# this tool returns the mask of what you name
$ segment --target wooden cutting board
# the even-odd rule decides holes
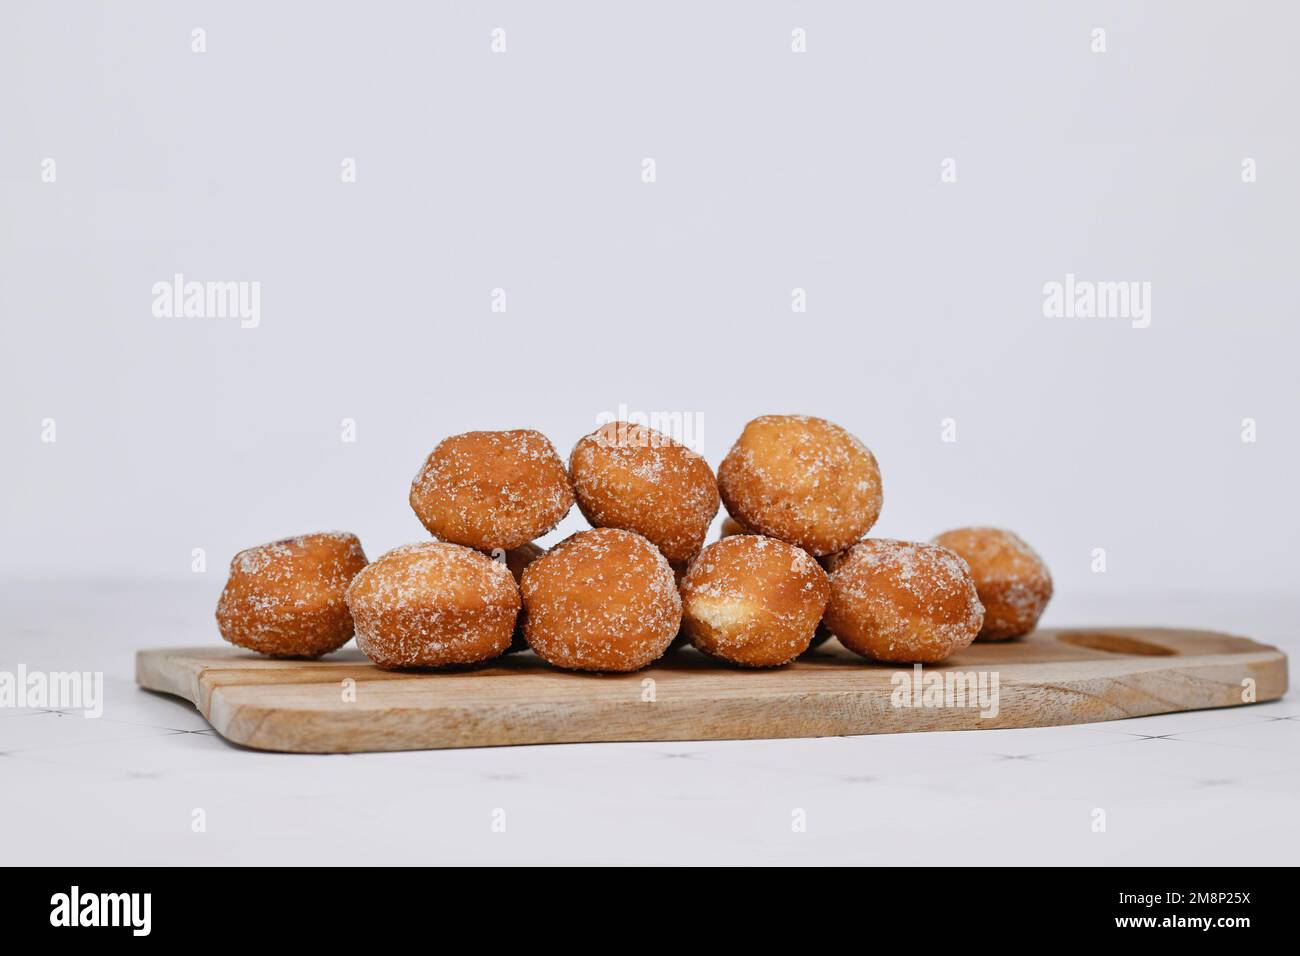
[[[557,672],[529,653],[508,656],[476,668],[434,673],[380,671],[352,647],[317,662],[271,660],[229,646],[139,651],[135,665],[141,686],[190,699],[221,735],[238,744],[273,751],[333,753],[574,742],[773,738],[1062,725],[1242,704],[1279,698],[1287,689],[1287,657],[1276,648],[1216,632],[1171,629],[1119,628],[1103,630],[1042,630],[1016,642],[973,645],[944,664],[923,668],[919,682],[914,668],[869,664],[832,641],[787,667],[773,670],[742,670],[719,665],[690,648],[670,654],[644,671],[619,676]]]

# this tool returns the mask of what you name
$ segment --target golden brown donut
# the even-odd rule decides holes
[[[883,539],[867,539],[854,546],[837,563],[831,578],[831,596],[823,622],[845,647],[869,659],[894,663],[937,663],[969,645],[979,632],[984,616],[969,568],[959,555],[938,545]]]
[[[817,557],[845,549],[862,538],[877,520],[883,503],[878,465],[872,453],[853,435],[824,419],[790,415],[767,415],[750,421],[718,469],[718,484],[729,514],[745,529],[799,545]]]
[[[494,556],[501,555],[517,584],[521,581],[523,572],[529,564],[545,553],[544,549],[534,543],[529,543],[517,548],[503,552],[497,551]],[[523,614],[517,619],[510,646],[505,653],[514,653],[529,650],[523,631]]]
[[[549,440],[536,430],[472,431],[445,439],[436,446],[412,482],[409,498],[411,506],[428,531],[437,539],[486,551],[518,548],[555,528],[573,505],[573,494],[564,465]]]
[[[720,530],[720,540],[734,535],[753,534],[733,518],[728,515],[724,517]],[[814,650],[833,636],[822,623],[819,623],[806,652]],[[829,555],[816,557],[817,562],[829,574],[831,570],[830,562],[844,552],[835,552]]]
[[[681,602],[670,565],[659,550],[645,537],[622,529],[601,528],[572,535],[530,564],[524,572],[521,587],[525,611],[525,636],[533,651],[554,666],[585,671],[634,671],[661,657],[678,631],[681,618]]]
[[[1025,635],[1034,629],[1053,592],[1053,584],[1047,566],[1032,548],[1011,531],[987,527],[971,527],[948,531],[936,537],[933,541],[958,553],[969,564],[985,614],[983,626],[976,640],[981,641],[1000,641]]]
[[[593,527],[612,527],[633,531],[651,540],[670,561],[688,561],[700,550],[720,503],[716,479],[704,458],[668,436],[647,427],[620,421],[606,424],[577,442],[570,456],[570,473],[578,506]]]
[[[519,591],[507,566],[481,553],[458,545],[432,541],[405,545],[389,551],[358,574],[347,591],[347,602],[355,621],[358,646],[374,664],[387,669],[424,668],[473,663],[499,656],[509,647],[520,605]]]
[[[284,539],[241,551],[233,558],[228,579],[217,604],[216,617],[221,636],[230,643],[274,657],[318,657],[342,647],[353,636],[353,623],[343,595],[354,576],[368,563],[357,536],[344,532],[323,532]]]
[[[719,540],[735,535],[752,534],[733,518],[728,515],[722,521]],[[805,653],[813,650],[823,644],[833,636],[823,623],[819,623]],[[831,561],[845,552],[835,552],[829,555],[816,557],[817,562],[829,574],[832,569],[830,565]]]
[[[779,540],[756,535],[733,535],[708,546],[693,560],[682,584],[683,624],[694,646],[708,655],[745,666],[768,667],[786,664],[808,648],[831,593],[826,573],[803,549]]]

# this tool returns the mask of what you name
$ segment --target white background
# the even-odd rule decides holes
[[[1161,624],[1230,630],[1294,650],[1298,343],[1300,8],[1288,3],[257,3],[5,3],[0,14],[0,441],[0,666],[105,673],[105,715],[0,708],[0,808],[0,841],[15,863],[824,862],[919,864],[965,856],[993,863],[1294,863],[1300,712],[1293,701],[1050,729],[791,740],[579,745],[338,756],[266,755],[227,745],[188,704],[134,686],[132,656],[141,646],[220,645],[211,615],[229,557],[242,546],[330,527],[358,532],[370,556],[425,534],[405,503],[410,477],[439,438],[471,428],[538,427],[567,450],[618,406],[702,416],[705,452],[715,467],[748,418],[773,411],[821,414],[853,430],[878,454],[886,491],[878,535],[925,538],[954,525],[991,522],[1018,530],[1048,559],[1058,584],[1047,625]],[[1042,286],[1065,278],[1152,283],[1152,324],[1044,318]],[[154,318],[152,285],[179,272],[194,280],[261,282],[262,322]],[[791,808],[807,810],[808,833],[791,833]],[[807,289],[808,313],[790,312],[793,288]],[[507,835],[488,828],[497,807],[509,811]],[[1107,53],[1089,52],[1094,27],[1106,29]],[[942,419],[957,420],[957,443],[940,442]],[[193,28],[207,30],[207,53],[190,52]],[[339,181],[344,158],[356,158],[358,182]],[[790,52],[793,29],[806,29],[808,53]],[[957,183],[939,181],[944,158],[956,159]],[[496,287],[507,289],[507,313],[489,311]],[[1240,441],[1245,417],[1257,420],[1258,442]],[[356,419],[357,442],[340,441],[343,418]],[[206,549],[207,572],[191,572],[192,549]],[[1089,570],[1096,547],[1106,548],[1107,573]],[[1240,181],[1244,158],[1256,160],[1258,182]],[[656,160],[657,183],[640,181],[644,158]],[[45,418],[56,419],[57,442],[40,442]],[[584,526],[576,510],[554,537]],[[499,26],[509,52],[489,52]]]
[[[618,406],[702,415],[705,454],[715,467],[747,419],[769,411],[820,414],[856,432],[879,456],[887,501],[876,534],[921,539],[962,523],[1016,528],[1048,558],[1061,592],[1275,592],[1294,588],[1298,288],[1297,8],[1289,4],[650,4],[72,4],[9,2],[0,31],[0,385],[4,451],[0,572],[13,576],[190,576],[191,549],[205,548],[213,600],[235,550],[288,534],[339,527],[359,533],[370,556],[425,534],[405,502],[410,477],[439,438],[471,428],[539,427],[566,457],[574,441]],[[188,279],[261,281],[261,327],[241,330],[237,319],[154,318],[152,284],[179,272]],[[1087,279],[1152,282],[1152,322],[1044,318],[1042,286],[1070,272]],[[1107,549],[1107,575],[1090,572],[1092,548]],[[1258,443],[1241,443],[1242,418],[1258,420]],[[807,289],[808,313],[791,313],[792,288]],[[207,53],[191,53],[191,28],[207,30]],[[356,157],[358,182],[339,181],[343,158]],[[1242,158],[1257,160],[1258,183],[1241,183]],[[494,287],[507,289],[507,313],[489,311]],[[940,421],[956,419],[958,442],[940,442]],[[1089,52],[1096,26],[1107,29],[1107,53]],[[958,182],[939,181],[943,158],[956,159]],[[507,54],[489,52],[495,27],[506,29]],[[808,53],[791,53],[793,28],[806,29]],[[57,420],[57,443],[40,442],[43,418]],[[341,419],[356,419],[356,444],[340,441]],[[640,181],[644,157],[656,159],[658,182]],[[57,161],[57,182],[40,182],[45,157]]]

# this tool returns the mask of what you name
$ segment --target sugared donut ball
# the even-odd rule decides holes
[[[738,535],[754,534],[729,515],[724,515],[720,528],[719,540]],[[820,646],[833,636],[823,625],[819,623],[806,650],[810,651]],[[831,569],[830,563],[845,552],[836,552],[815,559],[829,575]],[[685,626],[669,650],[675,650],[690,643]],[[679,589],[683,574],[679,572],[678,577]],[[674,569],[678,571],[678,566],[674,563]]]
[[[754,535],[733,535],[708,546],[693,561],[681,586],[684,626],[693,644],[704,653],[736,664],[758,667],[776,666],[789,662],[808,648],[831,593],[826,573],[803,549],[775,539]]]
[[[806,416],[768,415],[750,421],[719,467],[718,478],[722,498],[731,516],[748,530],[795,544],[818,556],[842,550],[860,540],[878,519],[882,505],[881,481],[875,457],[858,439],[832,422]]]
[[[658,549],[646,538],[627,530],[603,528],[574,534],[526,567],[521,586],[525,611],[525,636],[533,651],[551,664],[563,668],[589,671],[632,671],[645,666],[663,655],[679,629],[682,608],[671,567]]]
[[[544,549],[533,543],[529,543],[517,548],[504,551],[504,559],[506,564],[517,584],[521,581],[523,573],[528,565],[545,553]],[[527,650],[528,646],[523,633],[523,614],[518,617],[507,654]]]
[[[472,663],[496,657],[508,649],[521,603],[518,588],[507,566],[479,552],[461,546],[440,542],[421,542],[390,550],[356,576],[347,592],[347,602],[355,622],[358,646],[374,664],[388,669],[423,668]]]
[[[651,540],[670,561],[687,561],[699,551],[721,503],[714,474],[702,456],[654,429],[625,422],[612,422],[577,441],[570,458],[570,473],[578,506],[593,527],[610,527],[633,531]]]
[[[353,621],[345,601],[345,592],[354,576],[368,564],[357,536],[342,532],[327,532],[289,538],[241,551],[231,562],[229,577],[218,602],[216,617],[221,635],[227,642],[271,656],[314,658],[343,646],[353,636]]]
[[[946,548],[930,544],[870,538],[854,546],[838,561],[831,577],[831,595],[823,623],[846,648],[872,660],[897,663],[937,663],[969,645],[979,632],[984,614],[966,561]]]
[[[744,526],[728,515],[724,517],[720,530],[720,540],[735,535],[752,534]],[[822,623],[819,623],[806,651],[814,650],[833,636]],[[818,563],[828,574],[832,571],[831,562],[845,552],[835,552],[829,555],[816,557]]]
[[[413,510],[430,533],[440,540],[483,550],[517,548],[552,530],[568,512],[573,502],[572,490],[563,463],[548,439],[536,430],[467,432],[439,442],[412,482],[409,499]]]
[[[994,528],[972,527],[949,531],[934,538],[935,542],[961,555],[969,565],[985,614],[983,626],[977,638],[981,641],[999,641],[1021,636],[1033,630],[1053,593],[1052,579],[1044,562],[1021,538],[1009,531]]]

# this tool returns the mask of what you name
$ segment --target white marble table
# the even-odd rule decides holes
[[[139,690],[131,677],[137,647],[215,643],[211,583],[175,582],[4,581],[0,669],[103,670],[107,704],[100,720],[60,711],[0,709],[0,845],[9,864],[78,864],[823,863],[903,865],[938,862],[1052,864],[1279,864],[1296,862],[1300,846],[1294,815],[1300,784],[1300,705],[1293,699],[1249,707],[1059,728],[764,741],[574,745],[333,756],[279,755],[240,749],[218,738],[189,703]],[[1295,628],[1300,600],[1283,597],[1059,596],[1044,623],[1056,625],[1156,624],[1216,628],[1299,651]],[[1105,832],[1093,831],[1096,809],[1105,811]],[[808,824],[802,833],[791,824],[799,810]],[[195,833],[195,809],[202,810],[206,828]]]

